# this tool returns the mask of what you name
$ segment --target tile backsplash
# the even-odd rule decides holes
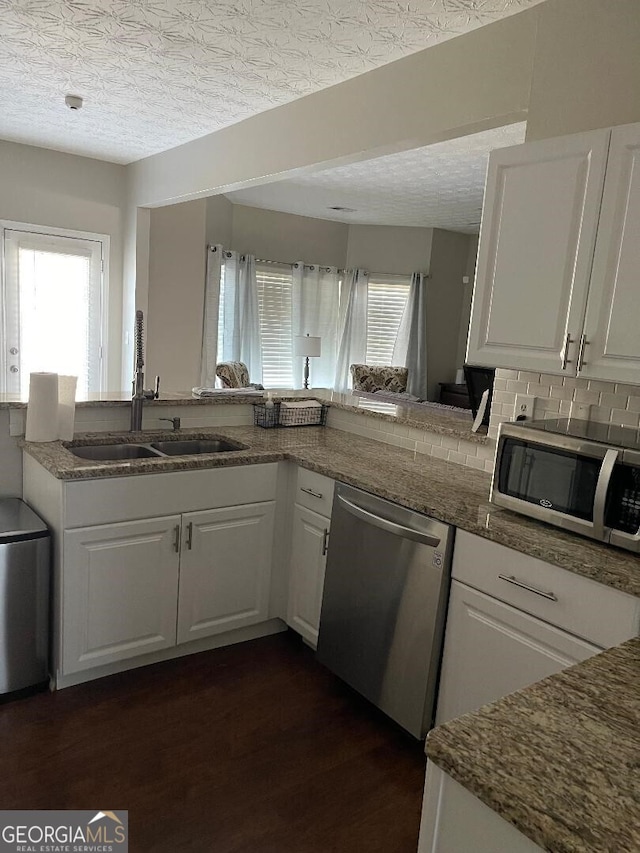
[[[410,425],[380,419],[360,413],[355,413],[330,407],[327,422],[328,427],[342,430],[391,445],[459,464],[489,472],[493,471],[493,459],[495,451],[495,442],[480,444],[454,436],[442,435],[431,432],[425,427],[418,428]]]
[[[640,386],[630,385],[505,369],[496,369],[494,391],[490,419],[489,436],[495,439],[500,422],[513,420],[516,395],[522,393],[536,397],[533,418],[540,419],[570,416],[572,402],[590,405],[589,420],[604,423],[611,423],[640,429]]]

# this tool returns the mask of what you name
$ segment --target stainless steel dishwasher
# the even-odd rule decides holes
[[[423,738],[432,724],[449,590],[453,527],[346,485],[339,485],[335,493],[317,652],[318,660],[417,738]]]

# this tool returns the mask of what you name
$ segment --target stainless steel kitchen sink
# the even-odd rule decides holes
[[[130,460],[148,458],[157,458],[161,455],[149,447],[135,444],[104,444],[102,445],[93,445],[69,447],[71,453],[80,458],[97,461],[111,461]]]
[[[142,444],[128,443],[119,443],[94,445],[72,446],[68,448],[71,453],[80,458],[96,461],[121,461],[183,455],[193,455],[239,451],[247,448],[243,445],[223,439],[185,439],[181,440],[168,440]]]
[[[184,440],[171,440],[155,442],[149,445],[155,450],[163,454],[171,456],[178,455],[186,455],[237,451],[246,449],[243,445],[228,441],[224,439],[188,439]]]

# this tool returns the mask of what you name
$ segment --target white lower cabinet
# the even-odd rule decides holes
[[[317,645],[319,624],[325,573],[330,522],[328,518],[295,503],[293,511],[293,524],[287,621],[290,626],[313,645]]]
[[[436,719],[438,725],[492,702],[637,635],[640,624],[640,602],[636,598],[469,533],[457,531],[452,572],[453,577],[448,614]],[[428,761],[418,853],[530,853],[541,849],[434,765]]]
[[[177,642],[182,643],[263,621],[268,618],[269,591],[275,507],[275,501],[190,513],[183,516],[183,538],[178,605]]]
[[[425,793],[423,803],[418,853],[541,853],[541,848],[430,761],[427,761]]]
[[[63,671],[65,675],[133,657],[267,620],[275,501],[67,531],[64,536]]]
[[[600,648],[454,580],[452,584],[448,615],[446,641],[436,720],[437,724],[452,719],[544,678],[600,652]]]
[[[178,590],[179,557],[176,542],[180,527],[180,515],[77,529],[64,533],[63,638],[63,668],[66,673],[89,669],[173,646],[176,641],[176,605]]]
[[[298,466],[295,477],[294,490],[294,502],[292,506],[292,527],[287,606],[287,624],[315,648],[317,644],[330,530],[330,520],[335,484],[334,480],[316,472]]]
[[[249,636],[259,635],[261,622],[268,634],[273,632],[270,591],[279,465],[271,463],[248,466],[61,482],[25,456],[25,499],[46,518],[54,534],[53,601],[53,669],[58,687],[120,669],[136,664],[178,654],[175,646],[194,642],[194,651],[225,643],[214,636],[246,628]],[[228,642],[238,641],[235,633]]]

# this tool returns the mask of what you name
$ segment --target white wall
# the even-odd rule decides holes
[[[0,498],[9,497],[22,497],[22,452],[19,447],[16,438],[9,435],[9,409],[0,409]]]
[[[470,244],[473,238],[469,235],[434,228],[430,265],[430,278],[427,282],[427,363],[428,395],[431,400],[438,399],[439,391],[438,382],[454,382],[457,363],[458,347],[466,289],[462,280],[467,270]]]
[[[527,127],[527,141],[640,121],[640,3],[636,0],[548,0],[538,8],[539,14]]]
[[[149,249],[149,303],[147,319],[146,370],[147,387],[151,387],[152,377],[157,374],[161,376],[161,388],[168,392],[184,392],[199,384],[206,256],[206,199],[151,210]]]
[[[233,205],[224,195],[217,195],[206,198],[206,240],[208,245],[221,244],[229,248],[235,248],[232,238],[232,227]]]
[[[359,267],[376,272],[409,275],[415,271],[429,272],[433,230],[428,228],[367,225],[350,225],[349,230],[346,267],[351,268]]]
[[[151,206],[280,179],[296,170],[368,159],[375,154],[408,149],[490,127],[501,125],[526,118],[531,80],[537,18],[535,8],[422,51],[342,83],[258,115],[161,154],[154,155],[129,166],[135,204]]]
[[[345,266],[347,252],[348,226],[342,223],[239,205],[232,205],[232,245],[239,250],[248,252],[260,258],[293,263],[297,260],[341,268]]]
[[[0,141],[0,219],[110,235],[109,280],[109,317],[108,390],[119,389],[121,368],[122,316],[123,233],[126,204],[126,167],[35,147]]]
[[[467,341],[470,322],[473,290],[475,279],[475,273],[479,240],[478,235],[472,235],[469,239],[469,246],[466,269],[464,275],[470,280],[464,286],[463,292],[459,334],[456,361],[457,368],[462,368],[466,358]]]

